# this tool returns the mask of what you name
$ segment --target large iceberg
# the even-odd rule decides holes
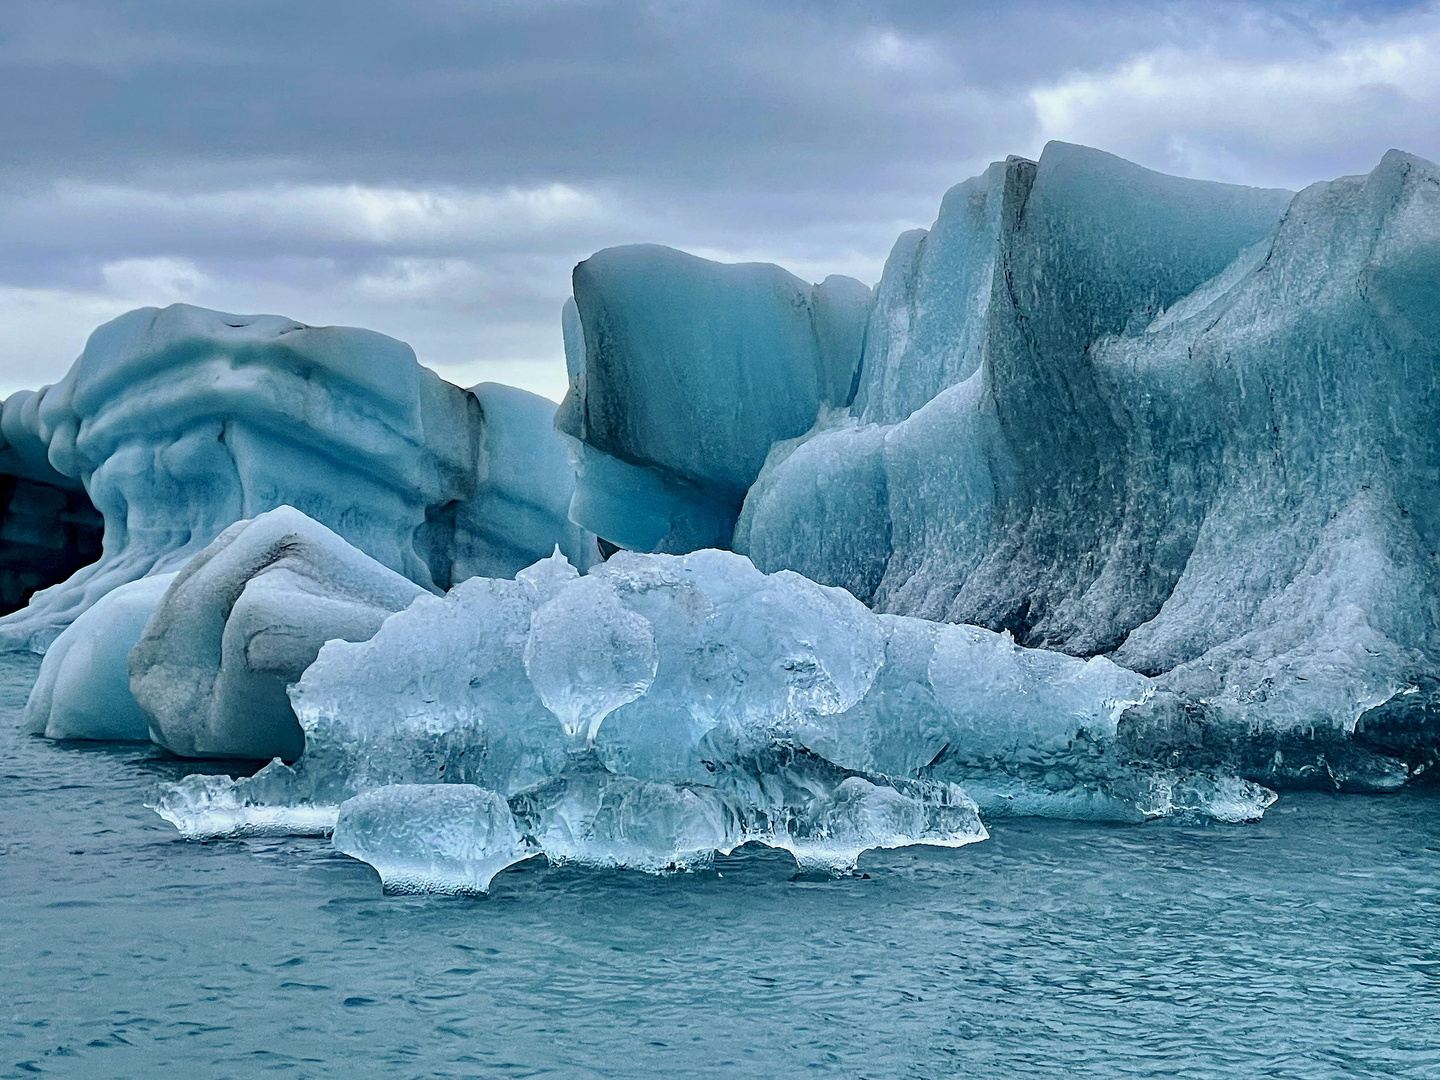
[[[177,305],[136,310],[97,329],[64,380],[37,393],[13,396],[0,416],[0,468],[75,493],[104,518],[104,540],[97,560],[34,596],[27,607],[0,620],[0,647],[44,649],[82,612],[115,587],[144,576],[179,570],[229,525],[288,503],[323,524],[374,559],[426,589],[443,588],[463,575],[510,573],[560,544],[582,565],[598,557],[592,540],[558,511],[574,489],[561,440],[549,431],[548,403],[519,391],[461,390],[419,365],[409,345],[373,332],[343,327],[311,327],[277,316],[241,316]]]
[[[562,407],[489,383],[464,392],[421,369],[407,347],[378,335],[179,307],[133,313],[98,330],[67,379],[0,410],[0,595],[21,594],[79,560],[99,514],[106,527],[101,558],[0,622],[0,644],[52,647],[29,705],[31,728],[61,738],[148,734],[181,755],[274,755],[254,777],[193,776],[163,789],[154,805],[187,836],[318,833],[375,866],[389,889],[483,892],[502,868],[526,858],[662,872],[696,868],[746,842],[788,849],[804,871],[845,872],[870,847],[971,844],[1005,813],[1134,822],[1181,813],[1249,821],[1287,784],[1390,791],[1440,762],[1440,432],[1440,168],[1393,151],[1372,172],[1286,193],[1168,177],[1083,147],[1051,143],[1037,161],[1011,157],[949,191],[933,228],[901,236],[874,291],[846,277],[811,285],[771,265],[726,266],[653,245],[608,249],[579,264],[561,321],[570,386]],[[49,506],[69,523],[46,555],[34,524]]]
[[[1178,772],[1127,759],[1116,744],[1116,722],[1125,708],[1150,698],[1151,680],[1108,661],[1020,648],[1004,633],[873,613],[847,592],[783,571],[768,576],[734,553],[706,549],[686,556],[619,553],[582,577],[558,554],[508,580],[472,578],[441,597],[421,595],[364,642],[330,641],[289,691],[306,743],[294,766],[275,762],[250,779],[195,776],[165,790],[156,809],[189,836],[339,830],[342,846],[403,880],[478,881],[497,855],[662,870],[685,867],[752,840],[791,850],[803,868],[844,870],[867,848],[913,843],[956,845],[982,838],[979,811],[1140,821],[1186,809],[1232,820],[1259,816],[1273,795],[1231,777]],[[449,807],[474,824],[441,828]],[[463,785],[468,794],[416,791],[416,787]]]
[[[1089,148],[1050,143],[1037,163],[1013,157],[949,192],[934,228],[901,236],[875,293],[851,400],[822,403],[808,432],[775,440],[738,516],[730,544],[768,571],[786,568],[847,589],[878,611],[1006,630],[1022,645],[1111,659],[1155,679],[1155,696],[1129,713],[1122,734],[1136,753],[1208,767],[1227,762],[1264,781],[1387,790],[1427,767],[1440,747],[1440,619],[1433,551],[1440,546],[1434,416],[1440,393],[1440,174],[1432,163],[1391,151],[1371,174],[1315,185],[1298,194],[1166,177]],[[611,348],[608,365],[648,371],[639,349]],[[665,395],[633,380],[634,415]],[[608,309],[578,308],[585,342]]]

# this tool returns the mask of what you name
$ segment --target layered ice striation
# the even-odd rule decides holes
[[[423,594],[364,642],[330,641],[289,692],[306,741],[294,766],[275,762],[251,779],[191,777],[163,791],[156,809],[189,836],[339,829],[345,846],[398,882],[448,880],[461,892],[476,887],[500,855],[660,871],[701,866],[716,852],[754,841],[790,850],[805,870],[844,871],[867,849],[920,843],[956,846],[984,838],[977,809],[1136,821],[1187,809],[1230,819],[1257,817],[1273,795],[1236,779],[1154,768],[1125,758],[1114,737],[1120,713],[1152,695],[1150,680],[1109,661],[1020,648],[1004,633],[873,613],[847,592],[786,571],[765,575],[736,553],[707,549],[683,557],[620,552],[582,577],[558,554],[508,579],[470,578],[441,598]],[[415,849],[386,838],[414,814]],[[471,807],[453,828],[444,824],[449,806]],[[519,845],[491,793],[509,807]]]
[[[550,431],[551,405],[533,396],[482,387],[475,394],[449,384],[419,365],[410,346],[374,332],[344,327],[311,327],[277,316],[241,316],[177,305],[136,310],[98,328],[65,378],[54,386],[10,398],[1,417],[0,471],[29,483],[25,497],[12,496],[4,520],[19,522],[39,483],[73,531],[51,542],[64,550],[46,561],[26,548],[35,581],[53,581],[89,562],[0,622],[0,647],[45,649],[65,627],[109,590],[143,576],[179,570],[229,525],[283,505],[294,506],[382,564],[426,589],[442,589],[464,575],[511,573],[559,544],[582,565],[598,556],[591,540],[560,511],[574,490],[562,441]],[[93,551],[94,509],[104,520],[103,549]]]
[[[844,405],[851,397],[873,293],[854,279],[833,276],[814,286],[771,264],[721,264],[652,244],[603,250],[574,268],[574,300],[566,306],[563,329],[570,387],[557,416],[557,429],[574,440],[578,479],[570,517],[609,542],[631,550],[673,552],[728,545],[740,507],[774,440],[797,437],[811,426],[820,405]]]

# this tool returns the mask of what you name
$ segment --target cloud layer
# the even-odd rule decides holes
[[[930,221],[945,188],[1008,153],[1037,154],[1048,138],[1085,142],[1170,172],[1288,188],[1371,167],[1390,145],[1440,158],[1440,4],[1068,3],[1040,0],[1007,5],[722,1],[621,3],[556,0],[193,4],[190,0],[10,0],[0,12],[0,273],[0,392],[58,379],[95,324],[135,305],[178,301],[367,326],[410,340],[424,361],[461,384],[499,378],[558,395],[563,386],[557,317],[573,263],[607,244],[651,239],[721,258],[775,260],[814,280],[836,271],[874,281],[897,232]]]

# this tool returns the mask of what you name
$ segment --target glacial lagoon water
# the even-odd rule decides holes
[[[19,714],[39,662],[4,656],[0,673],[0,1075],[180,1080],[260,1077],[826,1077],[887,1078],[996,1077],[1440,1077],[1440,793],[1420,791],[1385,797],[1286,794],[1258,825],[1167,822],[1141,827],[1002,820],[988,842],[957,850],[918,848],[866,854],[859,877],[796,881],[788,855],[744,848],[708,873],[662,878],[521,865],[500,875],[486,900],[382,896],[375,871],[312,839],[187,843],[142,805],[154,784],[196,767],[136,744],[58,744],[18,733]]]

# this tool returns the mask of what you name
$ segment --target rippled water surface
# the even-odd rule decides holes
[[[117,1078],[336,1077],[1307,1077],[1440,1075],[1440,798],[1426,792],[1379,798],[1287,794],[1259,825],[1114,827],[1001,821],[991,841],[956,851],[915,849],[864,856],[865,878],[796,882],[788,855],[748,850],[717,863],[718,872],[665,879],[553,869],[530,863],[500,875],[490,899],[384,898],[374,871],[314,840],[187,843],[141,805],[154,782],[193,769],[145,746],[57,744],[15,733],[37,661],[0,657],[0,1075]]]

